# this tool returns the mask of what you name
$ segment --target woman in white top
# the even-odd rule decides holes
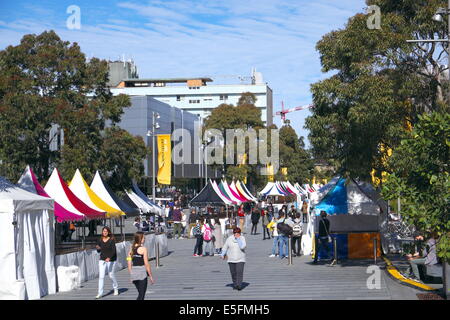
[[[181,219],[182,230],[181,235],[182,237],[186,237],[186,231],[187,221],[187,217],[184,211],[184,210],[180,213],[182,214]]]
[[[243,275],[244,267],[246,260],[246,256],[245,252],[246,246],[246,242],[245,237],[241,235],[241,229],[237,227],[233,229],[233,236],[228,237],[222,249],[221,258],[224,259],[227,255],[227,261],[229,265],[231,276],[233,283],[233,289],[238,290],[242,290]]]

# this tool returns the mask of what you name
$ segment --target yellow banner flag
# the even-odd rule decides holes
[[[274,180],[274,170],[273,165],[269,164],[266,165],[268,176],[268,180],[269,182],[273,182]]]
[[[171,134],[167,134],[163,135],[157,135],[158,157],[158,170],[157,179],[159,184],[163,184],[170,185],[171,183]]]
[[[286,167],[282,167],[281,169],[282,175],[283,175],[287,176],[288,172],[288,168]]]

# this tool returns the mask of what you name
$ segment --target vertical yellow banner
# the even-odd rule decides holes
[[[164,135],[157,135],[158,157],[158,172],[157,177],[158,183],[162,184],[171,185],[171,136],[169,133]]]

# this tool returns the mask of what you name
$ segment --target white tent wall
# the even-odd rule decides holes
[[[0,176],[0,233],[2,237],[2,244],[0,248],[0,299],[38,299],[43,295],[53,292],[55,287],[51,272],[53,268],[54,246],[53,238],[54,200],[36,195],[16,186],[4,178]]]
[[[15,228],[13,224],[14,218],[13,211],[5,212],[8,208],[4,201],[0,201],[1,212],[0,213],[0,233],[2,236],[2,244],[0,247],[0,300],[25,300],[25,284],[24,280],[17,280],[16,270],[18,262],[17,260],[15,248],[16,239]],[[8,207],[12,207],[12,204]]]
[[[56,293],[56,285],[54,261],[55,252],[54,245],[54,213],[47,210],[21,213],[17,215],[17,226],[16,230],[17,234],[16,250],[18,258],[17,273],[19,279],[24,279],[26,284],[26,297],[29,299],[38,299],[46,295]]]
[[[55,258],[55,263],[56,269],[60,266],[72,266],[74,265],[79,267],[80,277],[80,281],[83,282],[97,278],[99,271],[98,263],[100,255],[95,248],[91,250],[87,250],[61,255],[57,255]],[[150,234],[145,236],[145,241],[144,245],[148,251],[149,258],[155,258],[155,242],[158,242],[160,250],[160,256],[163,257],[168,255],[168,244],[166,234],[158,235]],[[131,247],[131,243],[127,241],[128,242],[121,242],[116,244],[117,261],[116,262],[115,270],[120,270],[127,267],[126,257]]]

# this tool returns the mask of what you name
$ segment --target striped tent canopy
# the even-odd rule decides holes
[[[104,201],[91,189],[82,176],[80,171],[77,169],[69,185],[70,190],[79,198],[91,208],[98,211],[105,212],[107,218],[115,217],[116,218],[120,216],[125,214],[122,210],[114,208],[109,205]]]
[[[32,193],[45,197],[50,198],[50,197],[38,181],[34,173],[29,165],[28,165],[25,170],[18,182],[18,185],[22,188]],[[85,215],[84,214],[72,212],[66,209],[56,201],[54,203],[54,212],[57,222],[79,221],[85,219]]]
[[[57,169],[55,168],[52,173],[44,189],[47,194],[56,201],[63,207],[71,212],[82,215],[84,214],[88,219],[103,219],[105,216],[105,212],[96,210],[92,208],[85,203],[74,194],[70,189],[62,178]]]
[[[137,208],[133,208],[128,205],[117,196],[112,190],[103,180],[98,170],[96,173],[90,187],[98,196],[110,206],[125,213],[127,217],[135,216],[139,215],[139,211]]]

